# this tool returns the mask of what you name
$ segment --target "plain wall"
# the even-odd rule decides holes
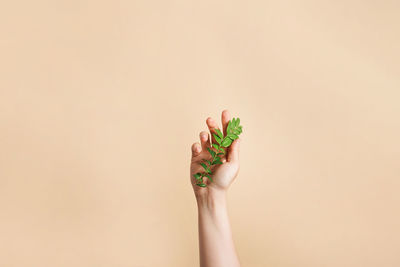
[[[197,223],[196,206],[189,180],[190,146],[206,128],[205,119],[209,116],[219,119],[221,110],[227,108],[243,122],[240,175],[229,192],[229,209],[237,250],[244,267],[377,267],[400,267],[400,193],[400,1],[90,1],[2,1],[0,11],[0,267],[63,267],[185,267],[198,265]]]

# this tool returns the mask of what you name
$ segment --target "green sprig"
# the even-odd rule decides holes
[[[208,152],[209,152],[212,159],[210,160],[205,160],[199,164],[204,168],[204,172],[199,172],[193,175],[196,180],[196,185],[200,187],[204,187],[208,186],[204,183],[203,178],[206,177],[208,178],[210,182],[213,182],[212,176],[211,166],[223,164],[220,158],[226,154],[226,149],[232,144],[234,140],[238,139],[240,134],[242,133],[242,127],[240,124],[240,118],[234,118],[229,121],[227,128],[225,137],[219,129],[215,129],[215,133],[212,134],[216,142],[212,144],[212,148],[207,148]]]

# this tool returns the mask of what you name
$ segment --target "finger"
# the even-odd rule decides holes
[[[238,162],[239,160],[239,153],[240,143],[240,139],[236,139],[231,145],[229,148],[227,158],[228,162]]]
[[[221,117],[222,125],[224,136],[226,136],[226,130],[230,119],[230,115],[228,110],[224,110],[222,113]]]
[[[192,153],[192,157],[194,157],[198,156],[201,152],[202,151],[201,146],[199,143],[195,143],[193,144],[192,145],[191,149]]]
[[[202,131],[199,136],[200,136],[201,145],[203,150],[206,150],[207,147],[210,147],[209,134],[208,132],[204,131]]]
[[[211,134],[215,133],[216,134],[215,128],[216,129],[218,129],[219,128],[216,122],[210,117],[208,119],[207,117],[206,123],[210,131],[212,138],[212,143],[216,143],[216,141],[213,135]]]

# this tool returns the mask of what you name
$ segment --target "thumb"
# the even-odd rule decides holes
[[[239,153],[240,143],[240,139],[236,139],[231,145],[229,148],[228,154],[227,157],[228,162],[232,162],[239,161]]]

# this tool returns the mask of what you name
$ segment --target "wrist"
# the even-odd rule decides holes
[[[202,194],[196,194],[196,199],[199,210],[214,210],[220,207],[225,207],[226,205],[226,190],[207,188],[209,189],[205,192],[200,193]]]

